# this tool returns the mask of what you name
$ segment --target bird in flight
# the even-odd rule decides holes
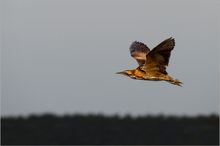
[[[166,66],[168,66],[170,56],[173,49],[175,45],[175,41],[174,38],[170,37],[162,42],[154,48],[151,50],[143,43],[136,41],[132,43],[129,49],[130,51],[131,56],[137,61],[139,65],[140,66],[135,69],[131,70],[126,70],[121,72],[117,72],[117,74],[121,74],[129,77],[133,79],[145,80],[158,81],[165,81],[175,85],[181,86],[182,82],[169,76],[166,70]]]

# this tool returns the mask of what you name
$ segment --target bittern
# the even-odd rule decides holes
[[[135,69],[131,70],[127,70],[120,72],[116,74],[121,74],[129,77],[133,79],[145,80],[158,81],[166,81],[172,84],[176,85],[181,86],[182,82],[169,76],[166,70],[166,66],[168,66],[170,56],[173,49],[175,45],[175,41],[172,37],[165,40],[151,50],[144,43],[136,41],[132,43],[129,49],[130,51],[131,56],[135,59],[136,59],[139,65],[140,66]]]

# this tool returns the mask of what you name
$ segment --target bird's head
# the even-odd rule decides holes
[[[133,70],[123,70],[125,71],[118,72],[115,74],[119,74],[127,76],[132,78],[133,74]]]

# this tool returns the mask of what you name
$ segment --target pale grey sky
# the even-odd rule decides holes
[[[220,2],[215,0],[120,0],[2,0],[1,5],[2,9],[1,28],[1,73],[2,77],[1,115],[26,115],[32,113],[41,113],[48,112],[60,114],[69,113],[85,113],[124,114],[140,115],[165,113],[163,114],[188,115],[218,113],[219,107],[219,61],[218,56],[220,32]],[[114,74],[118,71],[136,68],[138,64],[130,56],[128,49],[131,43],[135,40],[142,41],[152,48],[165,39],[171,36],[175,38],[176,44],[171,56],[169,66],[167,70],[171,76],[180,80],[184,83],[182,88],[164,82],[138,81]]]

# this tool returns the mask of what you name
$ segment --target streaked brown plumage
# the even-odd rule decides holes
[[[118,72],[118,74],[122,74],[128,76],[133,79],[147,80],[160,81],[166,81],[172,84],[176,85],[181,86],[182,82],[169,76],[167,72],[166,71],[166,66],[168,66],[171,53],[175,45],[175,41],[172,37],[165,40],[151,50],[143,43],[139,42],[136,41],[132,43],[129,49],[130,49],[130,53],[132,57],[136,59],[139,65],[140,66],[133,70],[127,70],[120,72]]]

